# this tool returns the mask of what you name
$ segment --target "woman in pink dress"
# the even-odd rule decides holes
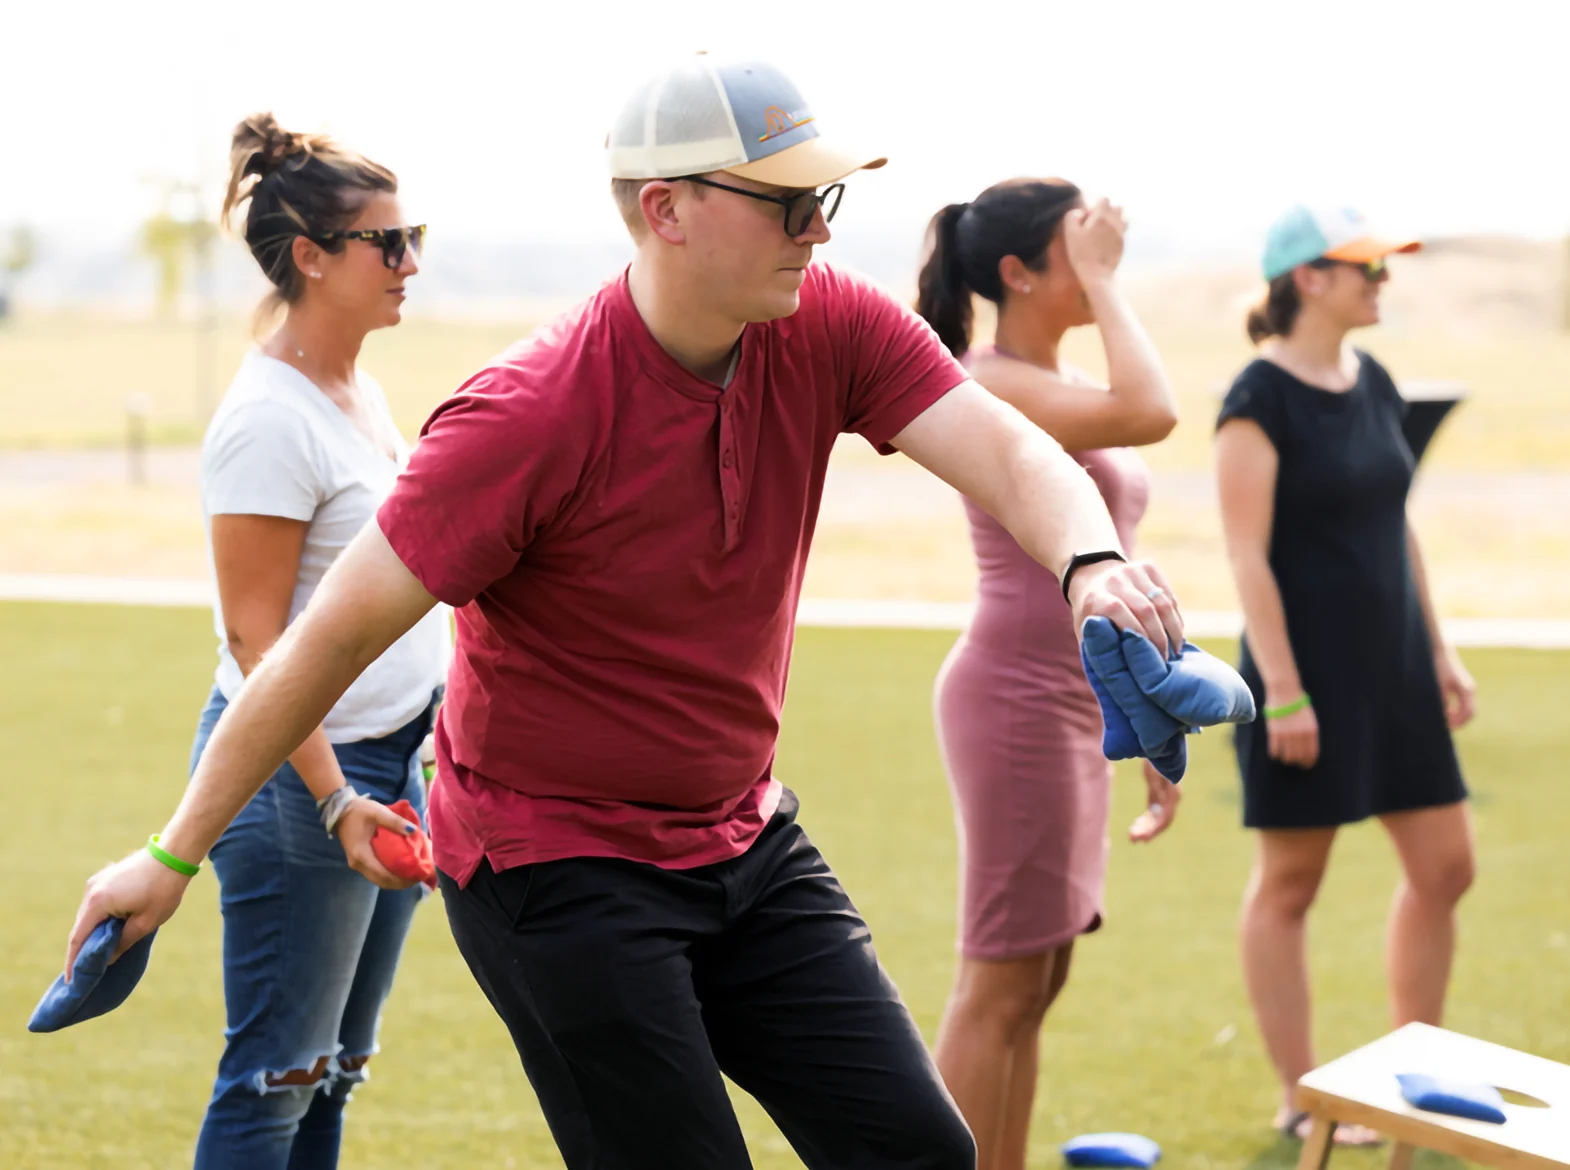
[[[953,794],[962,855],[959,973],[937,1037],[936,1061],[978,1144],[978,1170],[1019,1170],[1024,1167],[1042,1020],[1067,978],[1074,940],[1100,925],[1111,769],[1101,750],[1102,718],[1082,670],[1077,635],[1056,577],[1033,561],[995,520],[965,500],[980,574],[978,609],[938,675],[934,705],[939,739]],[[1133,447],[1163,440],[1177,422],[1171,392],[1153,347],[1115,284],[1126,227],[1120,210],[1103,201],[1088,208],[1076,186],[1060,180],[1013,180],[989,188],[971,203],[948,205],[933,220],[931,253],[921,274],[918,310],[983,386],[1018,409],[1072,452],[1102,492],[1127,552],[1147,503],[1148,475]],[[1060,342],[1071,327],[1094,324],[1100,332],[1110,375],[1106,386],[1059,360]],[[1151,840],[1172,822],[1178,791],[1147,766],[1150,805],[1129,831],[1134,840]],[[970,349],[972,294],[999,306],[995,346]]]

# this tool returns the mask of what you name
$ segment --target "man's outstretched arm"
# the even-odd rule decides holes
[[[966,381],[939,399],[894,437],[892,445],[957,489],[1004,525],[1029,555],[1058,575],[1075,553],[1096,550],[1124,550],[1097,487],[1083,468],[1040,428],[973,381]],[[1164,653],[1169,645],[1182,646],[1182,619],[1170,587],[1153,564],[1104,561],[1084,566],[1072,576],[1069,594],[1077,628],[1090,615],[1106,616],[1121,628],[1141,631]]]
[[[160,847],[184,861],[199,863],[256,792],[323,719],[360,674],[437,603],[394,552],[373,519],[333,563],[306,608],[249,676],[242,693],[221,717],[179,805],[160,837]],[[90,878],[69,942],[65,970],[70,972],[77,951],[98,922],[110,916],[128,919],[120,945],[121,952],[172,916],[190,879],[172,871],[142,849]],[[409,824],[374,801],[357,800],[337,827],[351,864],[369,855],[369,839],[379,825],[406,831]]]

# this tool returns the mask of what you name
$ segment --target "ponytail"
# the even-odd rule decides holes
[[[1045,271],[1048,247],[1068,212],[1082,204],[1079,188],[1061,179],[1011,179],[987,188],[970,203],[950,204],[934,215],[929,228],[930,251],[919,276],[916,309],[955,356],[963,354],[969,347],[972,335],[974,295],[1001,307],[1006,295],[1000,272],[1001,262],[1013,255],[1034,271]]]
[[[973,323],[972,289],[964,274],[956,239],[959,221],[970,208],[968,202],[947,205],[933,217],[929,230],[930,251],[919,276],[916,311],[933,329],[952,354],[959,356],[969,348]]]
[[[1302,307],[1301,298],[1292,272],[1287,272],[1271,280],[1265,298],[1248,312],[1244,326],[1250,339],[1256,345],[1273,336],[1285,337],[1290,334]]]

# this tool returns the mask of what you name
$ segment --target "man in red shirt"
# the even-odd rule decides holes
[[[457,608],[458,648],[439,722],[430,825],[445,903],[460,952],[512,1035],[568,1167],[735,1168],[749,1163],[721,1072],[758,1098],[812,1167],[972,1167],[975,1149],[849,899],[796,821],[797,801],[771,773],[800,587],[831,450],[839,433],[856,432],[882,452],[902,451],[996,514],[1029,552],[1061,574],[1078,618],[1101,613],[1165,646],[1182,635],[1175,600],[1151,567],[1127,564],[1094,484],[1050,439],[973,383],[921,320],[865,281],[811,260],[852,172],[884,162],[832,147],[790,82],[766,65],[724,65],[700,56],[645,85],[631,98],[607,139],[615,197],[637,245],[634,263],[587,302],[495,359],[434,412],[396,489],[224,717],[160,845],[178,859],[196,860],[361,671],[439,600]],[[189,879],[140,852],[93,878],[71,944],[107,915],[128,917],[122,947],[171,917]],[[351,861],[382,881],[367,848],[383,809],[339,819]]]

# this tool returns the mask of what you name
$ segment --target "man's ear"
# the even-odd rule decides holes
[[[685,243],[686,237],[681,215],[683,199],[677,183],[663,180],[646,183],[640,193],[639,204],[645,226],[654,234],[669,244],[678,245]]]

